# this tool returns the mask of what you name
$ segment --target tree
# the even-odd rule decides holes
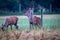
[[[5,10],[10,9],[8,10],[13,10],[13,8],[17,9],[17,6],[18,4],[16,0],[0,0],[0,9]]]

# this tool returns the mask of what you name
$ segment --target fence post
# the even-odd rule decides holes
[[[42,11],[44,10],[41,10],[41,27],[43,27],[43,12]]]

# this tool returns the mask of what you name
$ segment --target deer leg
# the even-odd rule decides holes
[[[16,24],[16,28],[18,31],[18,26]]]
[[[17,30],[18,30],[18,26],[19,25],[15,24]]]
[[[32,24],[30,24],[30,31],[32,28]]]
[[[30,21],[30,31],[32,28],[31,24],[32,24]]]
[[[37,24],[38,28],[40,29],[41,28],[39,24]]]
[[[11,26],[11,31],[12,29],[12,24]]]
[[[30,25],[30,31],[31,29],[31,23]]]
[[[33,23],[30,23],[30,30],[35,28],[33,28]]]
[[[7,25],[6,30],[8,30],[8,26]]]
[[[34,26],[37,31],[37,25],[34,25]]]
[[[31,29],[35,29],[33,27],[33,24],[31,24]]]

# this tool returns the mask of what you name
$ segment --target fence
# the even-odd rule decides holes
[[[60,15],[58,14],[55,14],[51,15],[43,15],[43,27],[49,28],[49,29],[53,27],[53,26],[57,26],[57,28],[60,28],[60,17],[59,19]],[[22,30],[29,30],[30,26],[28,18],[25,16],[16,16],[19,18],[18,23],[19,29]],[[9,16],[0,16],[0,25],[4,23],[6,18],[7,17]],[[35,15],[39,17],[42,15]],[[14,27],[14,26],[13,25],[13,27]]]

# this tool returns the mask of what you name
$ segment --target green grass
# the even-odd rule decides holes
[[[20,18],[19,18],[18,22],[17,26],[18,25],[20,30],[29,30],[29,22],[27,18],[22,19]],[[5,19],[4,18],[0,18],[0,26],[5,23]],[[14,25],[12,26],[15,31],[15,26]],[[9,30],[11,30],[10,27],[9,25]]]
[[[57,28],[60,28],[60,21],[59,17],[55,19],[43,19],[43,27],[51,29],[49,28],[52,28],[52,26],[57,26]],[[27,18],[22,18],[24,19],[20,18],[19,18],[18,22],[19,30],[29,30],[30,26],[29,22]],[[5,19],[6,18],[0,18],[0,27],[3,23],[4,25]],[[13,26],[13,30],[15,30],[15,26]],[[9,30],[11,30],[10,27],[9,25]],[[35,29],[36,29],[36,28],[35,27]]]
[[[43,27],[52,28],[52,26],[57,26],[57,28],[60,28],[60,19],[44,19],[43,22]]]

